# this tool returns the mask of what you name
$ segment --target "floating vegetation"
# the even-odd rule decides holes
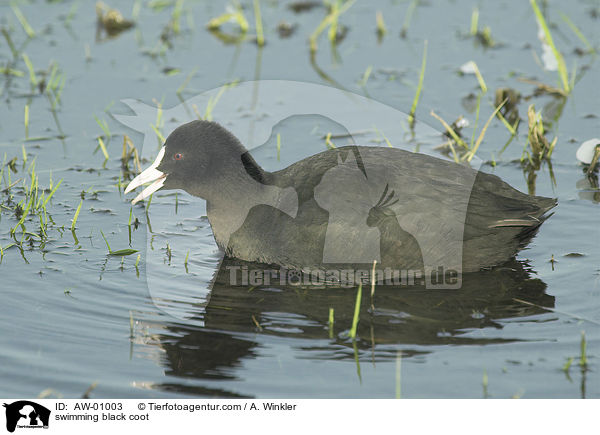
[[[574,358],[573,357],[569,357],[565,363],[562,368],[562,369],[567,375],[574,360]]]
[[[366,69],[359,83],[360,88],[361,87],[365,87],[370,76],[373,68],[372,65],[369,65]]]
[[[183,10],[183,6],[184,0],[176,0],[171,19],[168,26],[172,29],[175,34],[179,34],[181,30],[180,21],[181,15]]]
[[[288,22],[283,20],[278,23],[277,27],[277,31],[280,38],[288,38],[293,35],[293,34],[296,30],[297,26],[296,24],[291,24]]]
[[[22,57],[27,67],[29,74],[30,81],[31,85],[35,88],[38,84],[38,80],[32,63],[27,54],[23,53]]]
[[[316,52],[317,48],[317,41],[322,32],[329,26],[328,37],[331,43],[335,45],[342,40],[345,33],[344,31],[338,32],[338,25],[339,17],[345,12],[354,4],[355,0],[346,0],[342,5],[342,0],[335,0],[331,5],[330,11],[309,37],[310,49],[311,52]]]
[[[124,135],[122,149],[121,161],[123,172],[128,176],[131,172],[128,165],[130,160],[133,159],[134,166],[134,170],[138,173],[142,171],[141,164],[139,156],[139,152],[131,140],[127,135]]]
[[[253,2],[255,19],[256,33],[257,33],[256,40],[258,46],[260,47],[264,46],[265,42],[260,7],[260,0],[254,0]]]
[[[586,369],[588,365],[587,354],[587,343],[584,330],[581,332],[580,353],[579,364],[582,369]]]
[[[409,123],[411,130],[414,128],[415,118],[416,111],[422,89],[423,85],[425,71],[426,67],[427,55],[427,49],[428,43],[425,39],[424,44],[422,62],[421,67],[418,84],[411,108],[409,116]]]
[[[25,177],[12,182],[11,173],[18,173],[16,166],[17,161],[16,157],[7,162],[5,155],[0,172],[0,186],[3,182],[7,187],[0,189],[0,193],[7,195],[7,201],[3,201],[0,205],[0,211],[4,210],[12,213],[17,221],[16,225],[10,229],[10,235],[14,237],[15,243],[3,248],[5,250],[12,246],[18,246],[22,248],[23,243],[32,243],[36,241],[43,243],[48,239],[48,231],[49,225],[54,223],[47,210],[48,204],[62,183],[62,179],[54,186],[52,182],[52,177],[50,177],[50,186],[42,189],[39,184],[39,178],[35,168],[35,159],[32,160],[27,169],[29,180]],[[37,217],[39,225],[36,233],[27,228],[28,222]],[[27,161],[27,154],[23,145],[23,166]],[[16,232],[20,229],[22,234],[21,240],[16,240]]]
[[[179,97],[183,93],[185,89],[194,76],[198,71],[198,68],[196,68],[191,72],[190,72],[184,81],[176,91],[176,93]]]
[[[183,12],[183,0],[178,0],[174,2],[160,3],[160,9],[174,3],[172,14],[167,24],[163,28],[160,34],[160,39],[157,47],[152,50],[152,54],[163,54],[168,49],[174,48],[173,47],[172,39],[181,33],[181,16]]]
[[[376,14],[376,33],[378,38],[378,42],[380,43],[387,32],[387,29],[381,11],[377,11]]]
[[[14,246],[18,248],[25,262],[28,262],[24,255],[25,246],[32,247],[37,242],[42,249],[48,240],[49,227],[55,225],[53,220],[48,211],[49,203],[58,190],[62,183],[62,179],[54,184],[50,175],[49,187],[45,188],[40,186],[39,177],[36,171],[36,159],[31,160],[27,169],[27,176],[14,181],[10,178],[12,173],[18,173],[16,157],[8,161],[5,154],[0,171],[0,188],[3,183],[6,187],[0,190],[0,194],[7,196],[0,204],[0,212],[9,212],[16,220],[16,224],[8,231],[14,242],[0,248],[0,263],[6,250]],[[24,145],[22,149],[24,156],[23,169],[27,162],[27,155]],[[32,230],[31,226],[37,220],[36,230]],[[20,236],[17,235],[20,230]]]
[[[97,124],[99,125],[102,130],[107,141],[109,141],[112,135],[110,131],[109,127],[107,123],[104,119],[101,119],[96,116],[94,116],[95,119]]]
[[[396,380],[395,397],[397,399],[401,399],[401,374],[402,356],[402,352],[401,350],[397,350],[396,355],[396,377],[395,375]]]
[[[135,25],[133,21],[125,19],[122,15],[119,10],[111,8],[102,2],[96,2],[97,28],[97,40],[101,40],[100,35],[103,30],[108,38],[112,38],[129,29]]]
[[[529,149],[525,148],[522,160],[526,157],[528,161],[532,163],[550,159],[558,139],[557,135],[550,143],[545,136],[545,132],[541,113],[535,111],[535,107],[533,104],[528,107],[528,138],[527,143]]]
[[[336,147],[334,143],[333,143],[331,139],[332,137],[332,133],[330,132],[329,131],[325,137],[325,143],[328,149],[335,149]]]
[[[497,106],[506,100],[506,102],[498,114],[499,119],[503,122],[512,135],[516,134],[516,129],[520,121],[518,106],[521,100],[521,96],[519,92],[512,88],[499,88],[495,90],[494,105]]]
[[[0,32],[4,37],[9,48],[15,60],[18,58],[19,53],[14,44],[11,37],[7,30],[3,26],[0,30]]]
[[[357,333],[357,329],[359,321],[360,314],[360,310],[362,294],[362,282],[358,288],[356,296],[355,306],[352,324],[352,326],[349,332],[349,337],[353,340],[355,340]]]
[[[597,51],[583,34],[580,30],[572,21],[568,16],[561,12],[560,15],[563,20],[575,34],[580,40],[586,48],[587,53],[595,54]]]
[[[459,72],[464,75],[473,74],[475,75],[480,86],[481,90],[484,94],[487,93],[487,86],[479,69],[477,65],[474,61],[469,61],[460,67]]]
[[[83,200],[81,200],[77,208],[71,223],[71,231],[74,231],[76,227],[76,225],[81,209],[83,202]]]
[[[332,339],[333,339],[334,335],[334,310],[335,309],[330,307],[329,310],[328,322],[329,338]]]
[[[66,79],[65,73],[61,72],[56,62],[52,62],[49,72],[44,77],[48,79],[40,83],[40,91],[44,91],[51,103],[51,110],[54,112],[61,101],[61,96],[65,85]]]
[[[551,180],[555,185],[555,181],[550,159],[558,139],[557,135],[550,143],[545,136],[545,131],[541,113],[536,111],[533,104],[528,107],[528,133],[527,142],[523,150],[521,158],[521,162],[523,169],[527,176],[528,190],[531,195],[535,195],[535,189],[537,172],[541,167],[542,162],[547,162],[549,168]]]
[[[544,17],[535,0],[530,0],[531,5],[536,16],[538,23],[542,30],[544,43],[549,47],[557,65],[558,74],[562,87],[562,91],[563,95],[567,95],[571,92],[572,88],[571,82],[569,80],[567,68],[563,55],[557,48],[554,42],[552,35]],[[572,77],[574,82],[575,70]]]
[[[258,331],[262,331],[263,329],[259,322],[256,318],[255,315],[252,315],[251,318]]]
[[[15,4],[11,4],[11,7],[14,13],[26,34],[27,34],[29,38],[32,38],[36,36],[35,32],[28,22],[24,15],[21,11]]]
[[[97,138],[98,142],[98,145],[100,148],[105,158],[105,160],[107,160],[109,159],[109,155],[106,147],[102,138],[100,137]]]
[[[221,15],[210,20],[207,25],[208,30],[213,31],[218,31],[226,23],[231,22],[237,24],[238,27],[241,33],[244,34],[248,31],[249,27],[248,22],[244,15],[243,10],[239,2],[235,2],[235,7],[227,6],[226,12]]]
[[[277,132],[276,141],[277,157],[277,161],[280,161],[281,143],[281,134]]]
[[[29,136],[29,105],[28,103],[25,107],[24,112],[24,119],[25,135],[26,140]]]
[[[454,142],[450,141],[448,145],[456,162],[466,161],[471,162],[483,140],[486,132],[491,122],[506,102],[505,99],[501,104],[497,106],[482,128],[476,141],[475,138],[475,134],[477,127],[477,123],[475,124],[470,144],[467,144],[457,133],[453,127],[436,114],[433,110],[430,112],[431,116],[435,117],[444,127]],[[454,144],[459,145],[460,151],[460,156],[455,150]],[[479,106],[477,112],[477,118],[479,115]]]
[[[378,261],[374,260],[373,265],[371,272],[371,288],[370,297],[371,305],[371,309],[374,310],[374,300],[376,281],[376,266],[377,262]]]
[[[108,255],[113,256],[118,256],[122,257],[131,255],[138,252],[138,250],[133,249],[129,248],[113,251],[110,246],[105,236],[101,230],[102,239],[103,238],[106,244],[108,251]],[[136,261],[136,268],[139,262],[139,255]]]
[[[401,38],[406,38],[407,34],[414,11],[416,8],[419,2],[419,0],[411,0],[413,1],[409,4],[401,30],[400,35]]]
[[[587,166],[586,173],[590,175],[595,172],[599,165],[598,164],[600,160],[600,139],[592,139],[588,140],[581,144],[576,153],[576,158],[582,163]]]
[[[479,10],[476,6],[473,10],[471,18],[470,31],[470,36],[474,37],[483,47],[487,48],[491,48],[497,45],[492,37],[491,33],[491,29],[489,26],[485,26],[483,29],[479,29]]]
[[[294,1],[286,6],[295,13],[301,13],[310,11],[315,8],[323,6],[321,2],[300,0],[301,1]]]
[[[488,388],[489,382],[488,373],[487,375],[487,370],[484,369],[483,373],[482,382],[483,394],[483,398],[485,399],[489,398]]]
[[[206,106],[204,115],[202,117],[203,121],[204,120],[212,121],[212,113],[215,107],[222,95],[225,91],[227,86],[223,86],[219,91],[215,97],[211,96],[210,96]]]
[[[22,77],[24,76],[24,72],[22,71],[7,67],[0,67],[0,74],[18,77]]]

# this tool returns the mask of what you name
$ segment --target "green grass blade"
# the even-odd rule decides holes
[[[377,10],[376,15],[376,27],[378,36],[381,38],[387,33],[387,29],[384,21],[382,12]]]
[[[257,36],[257,42],[258,46],[262,47],[265,43],[263,29],[261,13],[259,0],[254,0],[253,5],[254,3],[254,9],[255,21]]]
[[[128,256],[138,252],[138,250],[127,248],[128,249],[124,249],[115,251],[109,251],[109,255],[114,256],[119,256],[123,257],[124,256]]]
[[[22,225],[28,215],[31,208],[33,204],[34,199],[33,196],[30,196],[30,199],[27,206],[26,207],[23,211],[22,215],[19,221],[15,227],[11,230],[11,234],[15,234],[14,233],[19,226]]]
[[[110,140],[111,136],[111,133],[109,129],[108,125],[105,120],[102,120],[100,119],[96,116],[94,116],[95,119],[97,123],[100,127],[104,133],[107,140]]]
[[[185,89],[198,70],[198,68],[196,68],[191,72],[190,72],[180,87],[176,90],[176,94],[182,94]]]
[[[467,162],[471,162],[471,161],[479,147],[491,122],[500,110],[508,100],[508,97],[496,108],[492,114],[488,119],[486,123],[482,129],[475,144],[471,150],[464,156],[463,161],[466,157]]]
[[[107,160],[109,159],[109,155],[108,153],[105,145],[104,142],[101,137],[98,137],[98,142],[103,154],[105,158],[105,160]]]
[[[81,209],[83,201],[84,200],[81,200],[77,208],[73,218],[71,226],[71,230],[74,231],[75,229],[76,223],[78,219]]]
[[[105,236],[101,230],[100,233],[101,231],[101,235],[107,246],[107,248],[110,254],[111,251],[112,253],[112,251],[108,242]]]
[[[151,124],[150,125],[151,127],[157,136],[163,145],[166,140],[162,134],[155,125]]]
[[[465,149],[469,149],[468,145],[461,139],[450,125],[432,110],[430,113],[431,117],[432,116],[442,123],[446,130],[454,140],[455,142]]]
[[[361,304],[362,292],[362,282],[358,288],[356,298],[354,314],[353,318],[352,327],[349,333],[350,338],[355,339],[356,337],[357,328],[359,321],[360,308]]]
[[[8,31],[4,28],[3,27],[0,31],[3,35],[10,49],[12,54],[15,59],[18,57],[18,53],[17,49],[16,49]]]
[[[13,4],[11,7],[15,15],[23,28],[27,35],[31,38],[35,37],[35,32],[32,27],[31,27],[23,14],[17,6]]]
[[[471,37],[476,35],[478,31],[479,11],[477,7],[475,7],[472,12],[470,29],[470,33]]]
[[[59,181],[54,187],[51,191],[49,195],[45,199],[43,203],[43,208],[47,208],[46,207],[47,204],[58,189],[60,186],[63,180],[64,179],[60,179]]]
[[[580,367],[585,368],[586,368],[588,363],[586,354],[587,344],[584,331],[581,332],[580,354]]]
[[[562,55],[555,45],[549,28],[543,15],[537,4],[536,0],[530,0],[531,5],[538,21],[543,31],[545,39],[549,46],[550,46],[558,65],[558,73],[563,86],[563,90],[567,93],[569,93],[570,89],[568,77],[568,73],[564,59]]]
[[[281,142],[281,136],[279,132],[277,135],[277,161],[280,161]]]
[[[365,87],[370,76],[373,68],[372,65],[369,65],[366,69],[361,80],[359,84],[361,87]]]
[[[38,81],[35,72],[33,65],[27,54],[23,53],[22,57],[28,69],[30,78],[30,81],[33,86],[37,86]]]
[[[412,124],[414,123],[414,118],[419,100],[423,84],[424,77],[426,66],[427,54],[428,40],[424,40],[424,45],[422,61],[421,69],[419,77],[419,80],[416,92],[412,105],[409,117],[409,123]]]
[[[334,323],[334,308],[329,308],[329,316],[328,320],[329,332],[329,336],[332,340],[334,333],[333,329]]]
[[[473,60],[472,62],[475,74],[481,89],[484,94],[487,93],[488,88],[479,69],[477,65]]]
[[[580,40],[586,47],[587,51],[595,54],[596,50],[579,29],[572,21],[568,16],[561,12],[560,13],[561,17],[570,28]]]

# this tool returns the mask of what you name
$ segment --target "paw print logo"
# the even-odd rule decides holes
[[[301,275],[300,271],[296,270],[289,270],[287,273],[287,283],[291,285],[299,285],[301,282]]]

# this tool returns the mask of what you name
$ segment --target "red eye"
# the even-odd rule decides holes
[[[176,155],[175,153],[173,157],[174,159],[175,160],[182,160],[183,158],[183,154],[181,153],[176,153]]]

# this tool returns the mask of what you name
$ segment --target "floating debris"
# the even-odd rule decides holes
[[[495,92],[495,100],[494,105],[497,106],[502,103],[502,101],[506,100],[505,104],[498,114],[499,117],[504,117],[512,127],[519,119],[518,103],[519,104],[521,100],[521,94],[513,88],[498,88]]]
[[[291,24],[285,21],[280,21],[278,25],[277,26],[277,31],[279,35],[280,38],[287,38],[291,36],[295,31],[297,27],[297,25],[295,24]]]
[[[599,165],[598,164],[600,160],[600,139],[595,138],[587,141],[582,144],[579,148],[576,153],[576,158],[585,165],[588,165],[586,172],[589,177],[594,174]],[[597,181],[596,186],[597,188]]]
[[[299,13],[311,11],[314,8],[323,6],[322,3],[315,1],[297,1],[288,5],[288,8],[291,10],[295,13]]]
[[[590,166],[595,157],[596,164],[598,161],[598,155],[600,152],[600,139],[596,138],[585,141],[579,148],[576,153],[576,158],[581,162]]]
[[[111,8],[102,2],[96,2],[96,10],[98,27],[97,38],[101,30],[104,30],[109,38],[117,36],[124,31],[128,30],[136,24],[133,21],[125,19],[122,15],[119,10]]]
[[[236,44],[244,40],[249,27],[248,21],[247,20],[240,5],[236,3],[235,7],[227,6],[225,13],[217,17],[211,19],[207,24],[207,28],[212,35],[226,44]],[[238,28],[239,32],[231,32],[231,33],[222,31],[222,26],[227,23],[234,23]]]

